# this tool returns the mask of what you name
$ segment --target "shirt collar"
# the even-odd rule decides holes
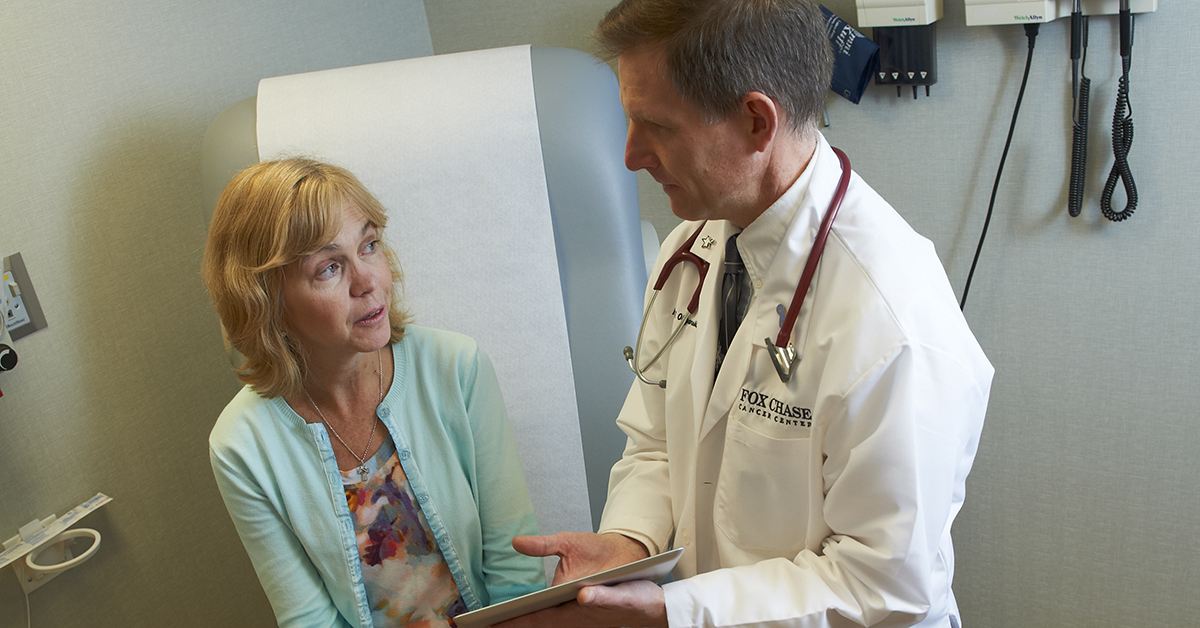
[[[805,168],[794,183],[762,214],[743,230],[737,241],[738,248],[751,279],[757,281],[763,278],[774,259],[804,199],[821,151],[821,144],[819,140],[813,154]]]

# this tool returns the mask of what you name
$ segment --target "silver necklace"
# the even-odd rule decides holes
[[[365,482],[369,474],[366,464],[367,456],[373,441],[373,437],[379,422],[377,417],[373,417],[372,428],[367,444],[362,456],[357,455],[346,443],[329,423],[320,409],[307,391],[306,387],[301,386],[303,391],[313,407],[321,418],[323,423],[335,437],[360,463],[356,470],[360,476],[361,480]],[[382,402],[382,387],[383,379],[382,375],[381,350],[377,350],[377,357],[379,376],[379,395],[377,405]]]

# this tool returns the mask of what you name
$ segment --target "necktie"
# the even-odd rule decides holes
[[[722,316],[718,332],[718,346],[716,364],[716,371],[719,371],[725,355],[747,311],[752,292],[749,282],[749,278],[736,244],[739,233],[734,235],[727,240],[722,287]]]

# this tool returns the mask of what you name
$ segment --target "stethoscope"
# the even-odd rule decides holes
[[[644,373],[656,363],[672,345],[698,309],[700,294],[710,263],[691,252],[693,244],[706,225],[706,220],[664,264],[654,285],[654,291],[646,307],[636,342],[636,349],[626,346],[623,351],[624,357],[635,374],[642,382],[666,389],[666,379],[655,382],[646,378]],[[836,191],[824,216],[795,293],[783,319],[779,334],[773,343],[769,338],[765,339],[772,361],[779,376],[784,383],[788,382],[793,373],[796,362],[796,352],[791,343],[791,332],[823,251],[829,231],[847,190],[851,171],[849,159],[843,151],[833,148],[840,162],[842,170]],[[699,282],[687,307],[687,316],[677,316],[679,321],[665,344],[643,368],[638,368],[644,332],[651,308],[674,268],[683,261],[693,264],[699,272]]]

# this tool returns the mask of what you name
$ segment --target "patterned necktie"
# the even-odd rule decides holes
[[[722,315],[718,332],[718,346],[716,362],[716,370],[718,374],[726,353],[747,311],[752,292],[749,282],[749,278],[736,244],[739,233],[734,235],[727,240],[722,288]]]

